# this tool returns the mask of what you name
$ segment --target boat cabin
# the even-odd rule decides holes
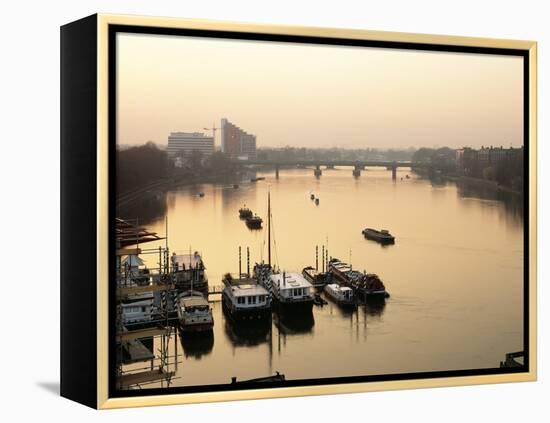
[[[269,293],[265,288],[257,283],[255,279],[249,278],[243,278],[241,279],[234,279],[230,281],[230,287],[231,295],[236,305],[240,308],[251,308],[264,306],[269,304]]]
[[[283,273],[274,274],[270,276],[273,288],[277,291],[278,297],[282,300],[287,300],[300,299],[311,296],[312,285],[299,273],[287,273],[283,272]]]

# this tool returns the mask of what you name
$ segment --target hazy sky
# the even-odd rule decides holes
[[[301,44],[225,40],[191,37],[130,34],[118,34],[117,90],[118,142],[124,144],[141,144],[149,140],[165,145],[171,131],[203,131],[203,127],[219,126],[221,117],[225,117],[248,132],[257,135],[257,147],[290,145],[300,147],[393,148],[447,146],[453,147],[491,145],[517,146],[523,144],[523,111],[522,58],[515,57],[352,47],[338,47]],[[221,142],[217,133],[216,146]]]

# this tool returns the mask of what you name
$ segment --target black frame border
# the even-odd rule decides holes
[[[272,383],[268,385],[264,383],[248,383],[243,385],[220,384],[183,387],[149,388],[138,390],[117,390],[113,375],[116,375],[114,316],[115,318],[115,286],[109,282],[108,351],[108,397],[113,398],[245,390],[287,387],[326,386],[347,383],[357,383],[458,377],[529,373],[530,365],[529,279],[530,229],[530,163],[530,73],[529,50],[491,47],[479,47],[408,42],[386,41],[264,33],[198,29],[155,27],[132,25],[109,24],[108,29],[108,166],[108,185],[109,193],[108,218],[109,232],[108,263],[109,275],[115,267],[115,257],[114,228],[116,188],[116,168],[114,159],[116,152],[116,35],[122,33],[197,37],[250,41],[255,41],[377,48],[512,56],[523,57],[523,75],[524,107],[523,111],[524,163],[524,291],[523,312],[524,366],[517,368],[492,368],[406,373],[379,375],[344,377],[303,379]]]

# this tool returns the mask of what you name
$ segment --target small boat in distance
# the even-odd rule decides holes
[[[246,222],[247,226],[251,229],[261,229],[263,221],[259,216],[255,215],[246,218]]]
[[[315,204],[318,205],[319,205],[319,198],[315,198]]]
[[[182,292],[178,297],[178,305],[177,310],[180,326],[182,333],[194,333],[211,331],[213,327],[214,321],[211,309],[205,297],[200,292],[191,290]]]
[[[240,188],[239,187],[239,185],[237,184],[233,184],[233,188],[236,189]]]
[[[395,237],[389,233],[389,231],[384,229],[378,230],[371,228],[366,228],[361,232],[366,238],[384,244],[391,244],[395,243]]]
[[[202,198],[203,197],[205,196],[204,192],[201,192],[197,195]]]
[[[250,180],[251,182],[255,182],[263,180],[265,180],[265,177],[258,177],[254,178],[251,178]]]
[[[253,215],[252,211],[248,208],[247,209],[246,205],[239,209],[239,217],[245,219],[253,216]]]
[[[312,194],[310,194],[310,198],[311,200],[315,200],[315,196],[312,192]]]
[[[353,289],[346,286],[342,286],[335,284],[329,284],[324,287],[325,294],[339,305],[344,306],[354,306],[356,305],[353,293]]]

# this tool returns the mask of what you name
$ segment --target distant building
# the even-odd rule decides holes
[[[210,136],[206,136],[202,133],[195,132],[191,133],[183,132],[173,132],[169,135],[168,140],[167,153],[170,158],[174,159],[177,157],[189,157],[193,150],[200,151],[205,157],[211,155],[214,151],[214,138]]]
[[[221,151],[223,152],[232,158],[244,160],[256,159],[256,135],[249,134],[234,124],[230,122],[224,117],[221,121]]]
[[[457,170],[465,174],[470,174],[477,171],[480,171],[486,168],[495,166],[502,161],[517,159],[523,160],[523,147],[515,148],[511,147],[507,149],[501,147],[495,148],[491,146],[487,148],[482,146],[482,149],[477,150],[467,147],[456,150],[456,160]]]

